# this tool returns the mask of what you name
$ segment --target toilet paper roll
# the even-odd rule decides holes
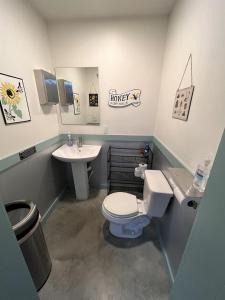
[[[138,166],[137,168],[135,168],[134,176],[135,175],[137,177],[141,177],[142,173],[140,169],[139,168]]]
[[[136,167],[135,170],[134,175],[137,177],[142,177],[140,178],[144,179],[144,172],[147,168],[147,164],[139,164],[139,167]]]
[[[139,164],[139,169],[142,171],[140,172],[144,172],[147,168],[147,164]]]

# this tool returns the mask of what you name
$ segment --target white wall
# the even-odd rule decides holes
[[[196,164],[203,159],[210,153],[215,154],[224,128],[225,120],[225,86],[224,82],[225,76],[225,20],[224,16],[225,12],[225,2],[220,0],[180,0],[177,4],[173,13],[170,19],[165,53],[163,70],[155,132],[156,137],[181,160],[192,171],[196,168]],[[172,109],[176,91],[188,57],[190,52],[193,54],[193,73],[195,90],[190,112],[188,122],[172,119]],[[185,80],[187,83],[187,76]]]
[[[35,13],[26,1],[16,0],[0,0],[0,9],[1,13],[0,22],[0,29],[1,43],[0,50],[0,72],[23,78],[31,115],[31,122],[5,126],[2,115],[0,113],[0,157],[3,157],[23,149],[29,146],[54,136],[58,134],[57,113],[56,115],[55,107],[41,108],[39,104],[33,72],[33,68],[43,68],[47,70],[51,69],[51,61],[46,26],[42,19]]]
[[[109,134],[121,134],[152,135],[154,126],[160,80],[163,51],[167,28],[167,18],[144,18],[140,19],[125,19],[89,20],[73,22],[49,23],[49,33],[53,63],[54,67],[99,67],[100,100],[101,104],[101,126],[78,126],[60,125],[61,132],[66,132],[98,134],[104,133],[104,127],[107,126]],[[142,104],[137,108],[132,107],[122,108],[112,108],[108,106],[109,89],[117,89],[118,92],[124,92],[134,88],[138,88],[142,90]]]

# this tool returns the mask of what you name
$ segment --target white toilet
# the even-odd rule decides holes
[[[122,238],[136,238],[142,234],[143,228],[149,224],[152,217],[157,217],[159,218],[163,216],[165,212],[173,193],[166,179],[161,171],[157,170],[146,170],[145,172],[143,200],[139,200],[132,194],[121,192],[112,193],[105,198],[102,205],[102,212],[104,216],[110,223],[109,230],[114,236]]]

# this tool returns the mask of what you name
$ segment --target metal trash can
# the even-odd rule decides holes
[[[26,262],[37,291],[40,290],[47,280],[50,273],[52,264],[47,247],[44,235],[42,229],[40,221],[41,218],[38,210],[35,204],[32,202],[21,200],[20,200],[5,204],[5,207],[20,247]]]

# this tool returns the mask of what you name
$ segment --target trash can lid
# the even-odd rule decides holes
[[[33,202],[29,201],[22,200],[18,200],[13,202],[5,204],[5,208],[8,214],[9,219],[11,223],[13,229],[18,240],[20,239],[27,234],[36,223],[39,217],[39,212],[36,206]]]

